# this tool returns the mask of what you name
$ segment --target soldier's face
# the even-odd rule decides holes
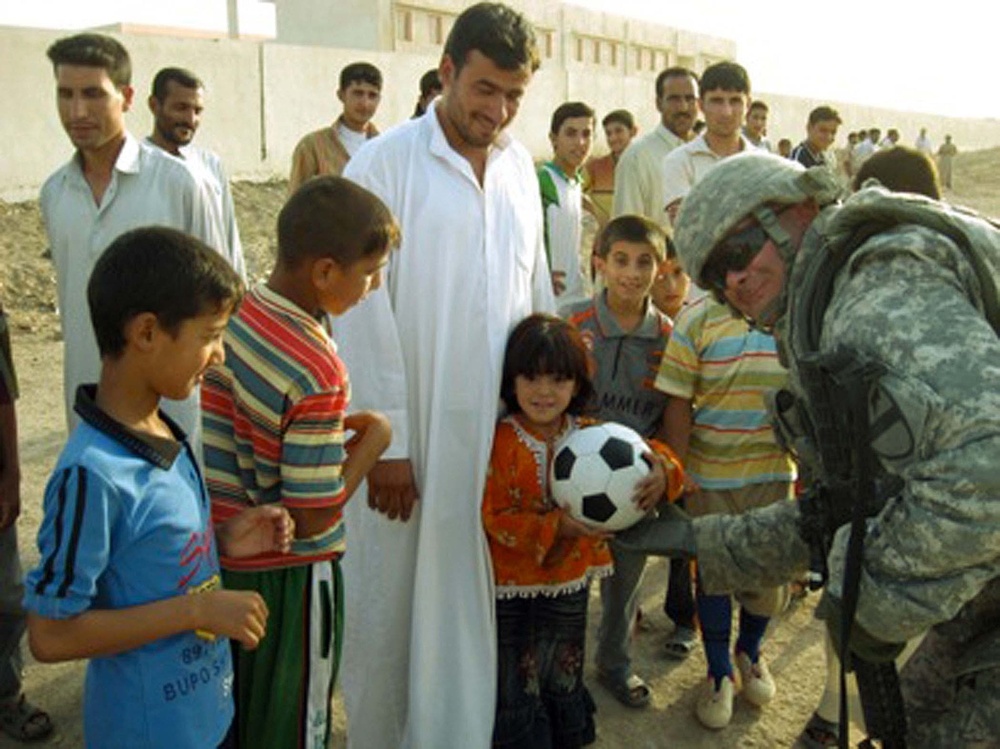
[[[772,325],[776,320],[766,319],[768,310],[781,294],[785,282],[786,266],[773,241],[768,239],[746,267],[740,270],[731,270],[726,273],[723,295],[727,302],[748,318],[764,325]]]

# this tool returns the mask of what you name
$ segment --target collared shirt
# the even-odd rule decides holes
[[[814,151],[809,145],[807,141],[803,141],[791,151],[790,159],[797,161],[807,168],[818,166],[829,166],[832,170],[833,166],[833,156],[832,152],[826,151]]]
[[[592,377],[595,393],[592,414],[598,418],[621,423],[635,430],[644,437],[653,437],[661,423],[668,396],[655,388],[654,384],[671,328],[670,320],[647,300],[644,318],[634,330],[623,331],[607,305],[605,290],[591,300],[575,305],[566,311],[566,319],[579,329],[590,353],[595,370]]]
[[[219,587],[219,569],[208,499],[195,457],[180,428],[163,415],[175,438],[161,438],[127,428],[96,407],[93,387],[81,387],[75,404],[82,421],[63,448],[45,491],[44,515],[37,538],[41,561],[25,578],[25,608],[47,619],[67,619],[91,610],[110,609],[120,610]],[[225,637],[209,640],[188,630],[112,655],[92,658],[88,663],[83,698],[84,731],[88,746],[198,749],[219,744],[229,728],[233,715],[231,646]]]
[[[736,489],[750,484],[793,480],[794,472],[790,458],[777,444],[765,407],[764,393],[785,386],[788,374],[778,360],[776,344],[772,336],[749,328],[745,321],[734,318],[728,308],[706,296],[681,310],[667,346],[656,381],[656,387],[671,396],[691,401],[694,409],[689,448],[685,463],[686,472],[705,489]]]
[[[559,308],[586,300],[589,295],[589,283],[583,272],[581,260],[583,211],[582,204],[582,185],[579,173],[569,176],[554,162],[548,161],[538,169],[538,177],[545,222],[544,233],[546,252],[552,273],[561,272],[565,288],[556,296]]]
[[[246,267],[235,214],[235,209],[230,186],[230,182],[220,158],[216,153],[192,144],[179,147],[179,160],[186,164],[196,178],[203,181],[213,199],[213,208],[217,213],[217,218],[220,222],[218,233],[225,241],[224,246],[217,248],[242,278],[246,281]],[[148,136],[144,141],[152,147],[159,148]]]
[[[345,460],[343,419],[350,396],[347,372],[323,326],[303,310],[262,284],[249,291],[225,332],[225,362],[207,370],[202,392],[206,475],[216,523],[225,521],[249,506],[276,503],[292,508],[338,510],[327,530],[310,539],[297,539],[289,553],[274,552],[240,560],[223,558],[224,568],[243,570],[295,566],[336,557],[344,551],[344,532],[339,511],[345,500],[342,466]]]
[[[663,226],[669,224],[664,208],[662,165],[665,157],[673,150],[685,144],[683,140],[668,129],[660,122],[653,131],[633,140],[621,155],[615,170],[614,193],[614,215],[635,214],[641,215]]]
[[[127,133],[114,167],[111,180],[98,206],[83,173],[79,153],[47,179],[41,191],[40,205],[56,273],[60,321],[64,343],[64,394],[68,423],[71,429],[79,421],[72,408],[76,388],[82,383],[97,381],[100,371],[100,359],[86,298],[86,286],[97,260],[114,239],[129,230],[150,225],[167,226],[196,236],[214,248],[225,246],[219,234],[212,199],[206,188],[180,161],[159,149],[142,143]],[[198,428],[197,400],[195,396],[187,407],[172,412],[190,435]]]
[[[660,177],[662,182],[663,209],[685,197],[693,186],[720,161],[726,157],[715,153],[709,146],[703,133],[693,140],[672,151],[661,163]],[[740,152],[755,148],[741,133],[740,138]]]
[[[289,194],[294,193],[302,183],[312,177],[325,174],[340,175],[351,158],[350,154],[337,133],[342,118],[338,118],[333,124],[305,135],[298,143],[293,153],[289,182]],[[378,135],[380,130],[370,121],[366,126],[367,137],[371,139]]]

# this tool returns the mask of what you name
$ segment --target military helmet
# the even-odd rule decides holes
[[[751,151],[727,158],[709,171],[691,190],[681,204],[674,231],[674,239],[682,265],[692,280],[700,284],[703,268],[712,250],[742,220],[766,204],[790,204],[802,202],[812,196],[821,206],[834,201],[843,190],[834,174],[826,167],[805,168],[797,162],[761,151]]]

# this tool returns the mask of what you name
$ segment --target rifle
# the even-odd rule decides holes
[[[834,532],[845,523],[851,525],[842,592],[843,605],[840,634],[840,748],[847,749],[848,732],[846,674],[850,669],[855,673],[869,738],[861,746],[873,746],[872,739],[880,741],[883,749],[906,749],[905,712],[894,662],[869,664],[850,652],[849,643],[857,604],[866,519],[877,513],[899,485],[879,487],[869,433],[869,398],[884,371],[880,365],[862,360],[841,348],[828,354],[809,353],[798,360],[798,370],[808,408],[808,420],[820,465],[820,476],[800,500],[800,533],[810,548],[809,587],[816,590],[828,580],[827,557]]]

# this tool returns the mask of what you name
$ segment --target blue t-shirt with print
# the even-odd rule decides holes
[[[193,453],[185,441],[161,440],[127,430],[98,409],[82,390],[75,406],[83,419],[63,450],[45,491],[43,521],[37,538],[41,562],[25,579],[25,607],[43,617],[62,620],[92,609],[121,609],[181,595],[219,585],[219,567],[210,518],[209,500]],[[87,747],[162,747],[171,749],[216,747],[224,738],[233,717],[233,675],[229,641],[223,637],[213,641],[192,631],[164,638],[113,656],[93,658],[88,665],[84,689],[84,730]]]

